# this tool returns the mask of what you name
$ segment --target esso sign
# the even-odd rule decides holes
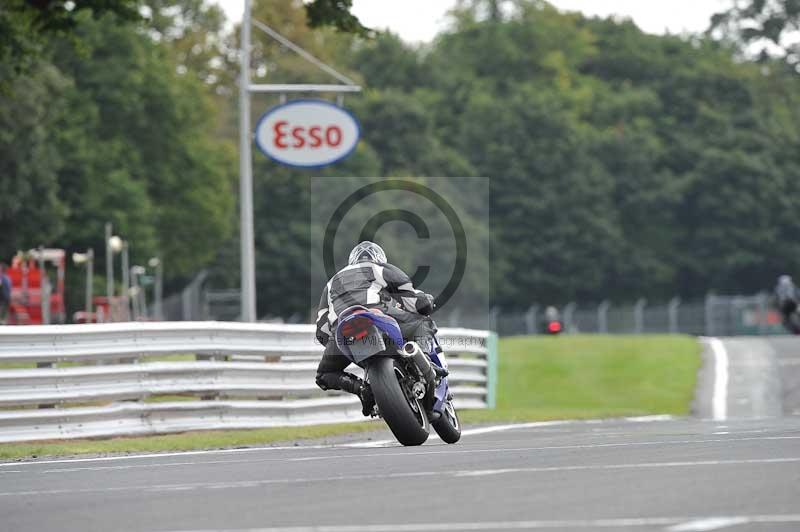
[[[346,157],[356,148],[360,134],[360,127],[354,116],[344,109],[322,100],[295,100],[272,108],[261,117],[256,128],[256,142],[259,148],[265,155],[282,164],[298,167],[318,167],[328,165]]]

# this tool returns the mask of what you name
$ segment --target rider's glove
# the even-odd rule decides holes
[[[425,293],[420,293],[418,296],[418,300],[417,307],[420,314],[427,316],[431,314],[435,308],[435,299],[432,295]]]

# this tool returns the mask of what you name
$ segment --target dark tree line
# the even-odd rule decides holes
[[[795,191],[800,169],[800,87],[791,35],[800,18],[794,1],[758,1],[715,17],[708,36],[655,36],[642,33],[633,23],[562,14],[543,1],[461,2],[451,15],[451,26],[427,46],[410,46],[391,34],[373,34],[349,18],[347,2],[319,2],[318,14],[291,0],[256,0],[254,15],[324,60],[341,67],[368,87],[365,93],[345,100],[363,124],[364,139],[350,159],[322,173],[335,176],[490,176],[493,302],[507,308],[525,308],[532,300],[547,301],[690,297],[707,292],[749,292],[768,286],[778,273],[800,271],[800,196]],[[222,15],[201,0],[153,0],[148,20],[123,24],[119,14],[77,13],[71,36],[45,36],[35,67],[13,76],[0,108],[4,136],[0,136],[0,248],[4,257],[19,247],[53,243],[76,249],[98,244],[104,220],[112,218],[143,253],[164,253],[174,287],[199,268],[212,266],[216,285],[238,285],[238,250],[236,238],[236,36],[225,31]],[[259,314],[306,314],[309,304],[309,179],[320,173],[281,168],[256,154],[255,171]],[[258,35],[253,56],[253,77],[282,82],[327,81],[324,76],[287,50]],[[779,42],[786,52],[776,55],[752,53],[756,37]],[[275,101],[266,98],[254,102],[254,119]],[[761,34],[739,31],[760,26]]]

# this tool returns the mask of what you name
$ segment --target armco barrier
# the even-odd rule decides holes
[[[251,324],[220,322],[161,322],[17,327],[0,327],[0,442],[163,433],[197,430],[291,426],[363,420],[357,397],[320,391],[314,383],[316,363],[323,349],[314,340],[312,325]],[[443,328],[438,335],[447,356],[456,406],[462,409],[494,407],[496,376],[496,335],[487,331]]]

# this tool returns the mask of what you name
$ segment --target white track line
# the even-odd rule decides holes
[[[119,465],[100,463],[94,465],[90,464],[56,468],[34,470],[39,474],[60,474],[91,471],[106,471],[151,468],[184,467],[239,464],[243,463],[254,464],[277,461],[284,462],[307,462],[337,459],[351,459],[360,460],[373,457],[388,458],[404,458],[431,455],[449,455],[515,452],[534,452],[558,450],[594,449],[628,447],[669,446],[692,445],[757,441],[763,442],[775,440],[800,440],[800,435],[792,436],[734,437],[691,440],[642,441],[634,442],[604,443],[595,443],[530,447],[500,448],[472,448],[444,447],[440,446],[423,448],[428,450],[410,451],[399,447],[381,448],[385,451],[367,453],[333,454],[291,458],[283,456],[278,457],[241,459],[229,458],[222,460],[205,460],[197,462],[190,461],[138,463]],[[12,473],[23,473],[23,470],[0,470],[0,476]],[[331,450],[336,448],[325,448]]]
[[[564,421],[556,421],[538,422],[488,426],[462,430],[462,436],[471,436],[504,431],[567,425],[576,422],[572,421],[566,420]],[[342,445],[342,447],[359,448],[393,447],[401,445],[395,440],[388,439],[384,440],[379,440],[364,442],[351,443]],[[435,441],[440,439],[437,435],[431,434],[428,441]]]
[[[293,526],[262,528],[217,530],[214,532],[439,532],[462,531],[514,530],[547,529],[589,529],[593,528],[612,529],[678,525],[687,522],[695,522],[716,520],[739,524],[747,523],[762,524],[787,523],[800,523],[800,515],[796,514],[780,515],[725,516],[704,518],[668,517],[631,518],[572,520],[546,520],[450,523],[443,522],[427,523],[312,526]],[[209,529],[197,530],[174,530],[170,532],[213,532]],[[713,530],[711,529],[682,529],[687,531],[694,530]]]
[[[251,447],[231,449],[219,449],[121,455],[106,456],[85,458],[74,458],[5,462],[0,464],[0,473],[4,468],[37,465],[91,462],[101,462],[160,458],[197,456],[223,454],[248,453],[266,451],[289,450],[295,451],[329,449],[346,447],[382,447],[390,444],[399,445],[395,440],[381,440],[343,444]],[[668,421],[676,418],[666,415],[649,416],[603,420],[570,420],[496,425],[463,430],[462,434],[469,436],[501,431],[514,430],[562,425],[627,421],[637,423],[663,421]],[[431,441],[438,439],[436,435],[431,435]]]
[[[482,448],[469,448],[447,447],[443,450],[433,450],[437,447],[429,447],[425,450],[412,450],[398,446],[383,448],[387,452],[363,453],[355,454],[321,455],[281,459],[290,462],[305,462],[336,459],[351,459],[360,460],[373,457],[392,458],[414,457],[428,455],[455,455],[466,454],[535,452],[540,451],[615,448],[655,446],[674,446],[740,442],[755,441],[764,442],[774,440],[800,440],[800,436],[775,436],[720,438],[710,438],[694,440],[663,440],[613,443],[596,443],[504,448],[500,447]],[[390,452],[395,449],[399,452]]]
[[[246,453],[264,451],[295,450],[312,449],[310,450],[328,449],[338,447],[334,445],[323,445],[305,446],[299,445],[293,446],[255,447],[227,449],[217,449],[190,451],[184,451],[157,453],[150,453],[106,456],[86,458],[73,458],[42,460],[18,461],[0,463],[0,468],[40,465],[89,462],[103,462],[125,460],[133,460],[172,457],[180,457],[225,454]]]
[[[729,371],[729,361],[728,354],[723,342],[718,338],[709,338],[708,342],[714,355],[714,383],[712,401],[712,415],[714,420],[720,421],[727,419],[727,406]]]
[[[563,420],[495,425],[470,429],[466,429],[462,431],[462,436],[471,436],[513,430],[521,430],[535,428],[543,428],[557,426],[595,424],[620,422],[639,423],[646,423],[668,421],[674,420],[676,417],[669,415],[652,415],[650,416],[640,416],[603,420],[599,419],[593,420]],[[341,445],[344,447],[365,448],[384,447],[392,447],[401,445],[395,440],[386,439],[366,442],[359,442]],[[431,434],[428,441],[440,440],[437,435]]]
[[[739,516],[740,517],[713,517],[693,520],[677,525],[671,527],[666,530],[669,532],[704,532],[722,529],[742,524],[746,524],[751,522],[748,518]]]
[[[294,477],[288,478],[270,478],[239,481],[183,483],[175,484],[150,484],[142,485],[102,486],[83,488],[8,491],[0,492],[0,497],[30,497],[118,492],[131,492],[148,493],[170,491],[252,489],[272,485],[313,484],[331,484],[335,482],[353,483],[358,481],[437,477],[465,480],[470,477],[510,474],[564,473],[571,472],[680,468],[756,465],[762,466],[776,464],[800,463],[800,457],[780,458],[662,462],[654,462],[611,464],[599,464],[484,470],[427,471],[352,475]]]

